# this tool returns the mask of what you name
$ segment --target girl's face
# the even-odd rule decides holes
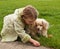
[[[30,16],[31,17],[26,16],[24,17],[23,18],[26,24],[30,25],[33,24],[36,19],[35,18]]]

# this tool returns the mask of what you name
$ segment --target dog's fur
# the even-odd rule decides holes
[[[46,37],[48,37],[47,32],[49,25],[49,23],[44,19],[35,19],[37,20],[33,23],[35,24],[29,25],[31,26],[26,27],[26,32],[32,36],[30,37],[36,38],[34,39],[39,39],[37,35],[37,34],[42,35]]]
[[[47,32],[49,25],[49,23],[44,19],[37,19],[35,23],[36,23],[36,26],[38,30],[37,32],[41,35],[46,36],[44,37],[48,37]]]

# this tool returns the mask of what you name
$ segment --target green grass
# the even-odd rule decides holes
[[[55,49],[60,49],[60,19],[59,21],[60,17],[60,1],[58,0],[22,0],[24,1],[20,0],[0,0],[0,31],[1,31],[3,23],[3,17],[8,14],[13,13],[16,8],[25,7],[23,6],[30,5],[34,5],[32,6],[36,7],[40,14],[38,17],[41,18],[43,18],[47,20],[50,24],[49,31],[48,29],[48,34],[52,34],[54,36],[51,38],[40,37],[40,38],[39,42],[42,43],[40,44],[48,47],[51,47]]]

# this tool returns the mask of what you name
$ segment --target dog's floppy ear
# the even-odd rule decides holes
[[[34,25],[35,26],[37,26],[37,22],[35,20]]]
[[[49,25],[50,24],[46,21],[42,21],[42,22],[44,29],[48,29]]]

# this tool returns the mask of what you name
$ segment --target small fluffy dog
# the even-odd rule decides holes
[[[37,32],[41,35],[46,36],[44,37],[48,37],[47,32],[49,25],[49,23],[44,19],[37,19],[35,23],[35,25],[38,31]]]
[[[44,19],[36,19],[36,22],[35,20],[34,24],[31,25],[26,27],[26,32],[31,35],[32,38],[39,39],[37,35],[38,33],[38,35],[42,35],[46,37],[48,37],[47,32],[49,25],[49,23]]]

